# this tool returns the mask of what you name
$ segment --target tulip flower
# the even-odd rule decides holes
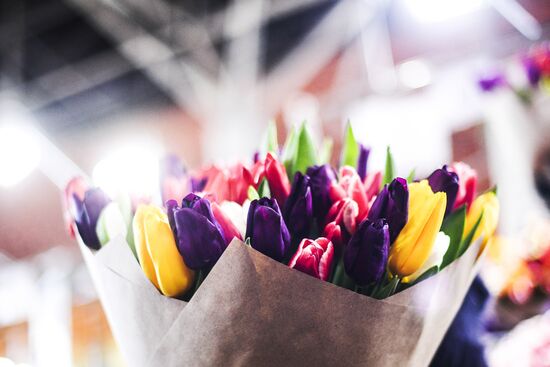
[[[440,230],[444,215],[446,206],[446,194],[443,192],[434,193],[426,180],[409,184],[409,219],[395,241],[391,249],[388,265],[391,272],[400,277],[404,277],[409,276],[419,269],[425,263],[432,251],[437,234]]]
[[[241,238],[245,239],[246,227],[246,223],[250,201],[246,200],[241,206],[235,202],[229,201],[225,201],[220,204],[222,211],[230,218],[232,222],[236,227],[241,235]]]
[[[333,169],[328,164],[318,166],[313,166],[308,168],[306,174],[310,177],[311,191],[313,207],[313,212],[315,217],[319,223],[323,222],[331,206],[332,202],[330,196],[330,187],[336,180],[336,176]]]
[[[63,203],[64,218],[67,230],[70,236],[74,239],[75,237],[74,227],[75,223],[74,219],[76,216],[76,210],[74,206],[73,196],[75,195],[81,201],[84,199],[85,193],[88,189],[88,185],[84,179],[80,177],[75,177],[70,180],[64,190]]]
[[[265,161],[265,176],[268,182],[269,186],[271,192],[273,197],[277,200],[279,206],[283,208],[290,193],[290,184],[284,165],[278,161],[271,153],[267,153]]]
[[[194,194],[189,194],[183,199],[181,208],[179,208],[172,202],[168,204],[170,221],[177,240],[177,247],[189,268],[195,270],[199,270],[211,268],[221,256],[227,245],[224,231],[214,216],[209,200],[198,196]]]
[[[424,273],[431,268],[435,266],[440,266],[443,260],[443,258],[448,249],[450,242],[450,237],[446,235],[442,232],[438,232],[434,245],[430,254],[428,258],[422,266],[411,275],[402,280],[406,283],[413,282]]]
[[[357,172],[362,181],[364,181],[367,175],[367,168],[368,158],[370,153],[370,149],[366,148],[363,144],[358,144],[359,148],[359,154],[357,164]]]
[[[150,205],[140,205],[137,209],[133,222],[133,229],[136,248],[137,253],[140,264],[147,278],[166,296],[173,297],[183,294],[192,287],[194,276],[194,272],[187,267],[184,259],[179,253],[169,224],[167,215],[160,208]]]
[[[335,248],[335,251],[338,255],[346,242],[347,244],[347,239],[340,226],[340,225],[335,222],[329,222],[325,227],[323,231],[323,236],[332,242]]]
[[[383,219],[379,219],[372,221],[367,219],[360,224],[355,233],[351,238],[344,252],[344,264],[346,273],[359,285],[364,286],[373,283],[378,283],[384,275],[386,267],[390,242],[389,228],[387,222]]]
[[[395,178],[389,185],[385,185],[383,189],[378,195],[371,206],[368,217],[371,222],[382,218],[386,219],[389,227],[390,239],[390,244],[394,242],[400,232],[407,222],[408,216],[408,206],[409,196],[406,179],[401,178]]]
[[[219,224],[223,231],[226,244],[227,246],[235,238],[241,240],[243,239],[241,233],[237,227],[233,222],[229,216],[222,208],[218,203],[213,202],[211,205],[213,215],[215,219]]]
[[[170,199],[180,200],[182,198],[190,191],[190,183],[186,173],[186,170],[181,160],[176,155],[168,155],[161,160],[160,169],[160,180],[162,201],[165,202]]]
[[[300,243],[297,252],[294,254],[289,263],[289,267],[300,271],[322,280],[327,281],[331,273],[332,265],[334,254],[334,247],[329,239],[321,237],[315,240],[303,239]]]
[[[469,166],[465,163],[461,162],[456,162],[451,165],[450,170],[454,172],[458,175],[459,186],[456,198],[454,204],[454,209],[460,208],[461,206],[466,205],[469,209],[473,201],[476,192],[477,176],[476,171]]]
[[[96,232],[97,222],[102,210],[110,201],[106,194],[99,187],[87,190],[82,201],[77,194],[73,194],[73,202],[75,210],[75,222],[79,233],[84,243],[90,248],[96,250],[100,250],[100,242]]]
[[[443,168],[435,170],[428,178],[428,181],[430,186],[434,192],[445,192],[447,197],[446,215],[450,213],[455,201],[459,187],[459,180],[458,175],[454,172],[449,170],[445,164]]]
[[[204,188],[204,192],[210,193],[214,195],[217,202],[228,201],[234,201],[241,204],[247,199],[247,193],[249,186],[253,185],[254,187],[258,186],[253,182],[253,178],[249,170],[245,168],[242,164],[237,164],[226,169],[219,169],[210,176]]]
[[[298,171],[297,171],[294,178],[290,194],[286,202],[284,210],[284,218],[291,235],[298,237],[303,237],[307,235],[310,229],[313,216],[313,212],[311,188],[310,180],[309,176],[305,175]]]
[[[482,251],[485,246],[496,230],[498,224],[499,210],[499,202],[495,193],[491,191],[483,194],[476,198],[471,207],[467,215],[464,230],[464,234],[470,233],[470,232],[481,215],[481,221],[477,228],[472,240],[474,241],[480,238],[483,238],[482,246],[480,251]]]
[[[333,204],[327,215],[326,219],[328,223],[333,222],[337,224],[349,234],[353,234],[355,232],[357,223],[361,222],[363,218],[359,218],[359,210],[358,206],[356,202],[349,198],[345,198]]]
[[[367,197],[365,188],[359,176],[353,167],[345,166],[340,169],[340,182],[331,184],[330,196],[333,202],[339,201],[345,198],[349,198],[356,202],[359,210],[358,215],[361,221],[368,213],[369,203],[369,198]]]
[[[251,201],[248,213],[246,236],[245,237],[250,239],[251,246],[264,254],[278,261],[283,260],[286,255],[290,245],[290,235],[287,227],[283,219],[278,205],[276,199],[264,198],[260,198],[262,199]]]

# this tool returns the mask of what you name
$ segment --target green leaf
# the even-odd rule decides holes
[[[373,297],[379,299],[383,299],[388,297],[394,294],[401,280],[398,276],[394,276],[389,282],[373,294]]]
[[[299,133],[294,125],[290,130],[286,140],[284,146],[281,159],[284,165],[288,176],[292,178],[291,172],[295,164],[296,159],[298,150]]]
[[[277,127],[275,121],[271,120],[268,125],[267,131],[265,139],[265,146],[266,152],[278,153]]]
[[[259,197],[266,197],[271,198],[271,194],[270,190],[269,185],[266,179],[264,178],[260,184],[258,188],[258,193]]]
[[[474,225],[470,231],[463,239],[460,245],[457,258],[461,256],[467,250],[471,243],[477,229],[481,223],[483,216],[483,211],[482,213],[479,217]]]
[[[494,186],[490,189],[487,191],[492,192],[496,195],[497,195],[498,188],[496,185]]]
[[[352,127],[350,122],[348,121],[345,134],[344,140],[344,144],[342,150],[341,162],[341,166],[347,165],[356,168],[359,155],[359,146],[354,135]]]
[[[459,252],[461,242],[466,218],[466,206],[463,206],[448,216],[444,221],[440,230],[450,237],[450,243],[448,249],[443,258],[441,266],[442,269],[451,263],[456,259]]]
[[[306,123],[303,122],[300,130],[299,135],[297,151],[296,160],[292,170],[291,171],[291,177],[294,177],[294,173],[298,171],[305,173],[308,167],[315,165],[317,162],[317,153],[316,149],[315,144]]]
[[[386,156],[385,171],[383,180],[382,185],[388,184],[395,178],[396,172],[395,165],[391,152],[389,145],[387,148]]]
[[[407,177],[407,182],[410,183],[414,181],[415,177],[415,172],[416,174],[415,170],[417,169],[413,168],[410,172],[408,176]]]
[[[330,163],[330,162],[332,155],[333,148],[334,142],[331,138],[327,137],[323,140],[320,153],[319,163],[322,164]]]
[[[251,201],[256,200],[260,198],[259,194],[253,186],[249,186],[247,193],[248,199]]]

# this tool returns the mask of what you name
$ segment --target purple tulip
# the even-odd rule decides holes
[[[208,179],[207,177],[191,177],[190,181],[191,183],[191,191],[194,192],[202,192],[204,189],[207,183]]]
[[[459,187],[459,181],[458,176],[455,172],[449,171],[446,165],[445,165],[440,169],[435,170],[428,178],[428,181],[430,186],[434,192],[445,192],[447,197],[446,214],[450,213],[452,209],[457,196],[458,191]]]
[[[291,189],[290,194],[285,204],[284,211],[284,218],[290,232],[294,236],[300,239],[308,235],[310,229],[313,216],[313,211],[311,190],[310,177],[299,172],[296,172]]]
[[[390,240],[388,223],[383,219],[372,221],[366,219],[358,226],[357,230],[351,238],[344,252],[344,265],[346,273],[359,285],[364,286],[374,282],[378,283],[384,275],[388,258]]]
[[[370,152],[370,149],[367,148],[363,145],[359,143],[359,155],[357,165],[357,172],[360,177],[362,181],[364,181],[367,174],[367,165]]]
[[[171,227],[175,234],[178,250],[185,260],[187,266],[194,270],[198,270],[210,268],[215,264],[222,254],[226,247],[223,230],[214,217],[209,201],[194,194],[189,194],[183,199],[181,208],[178,208],[176,203],[169,201],[167,203],[169,222],[176,227]]]
[[[319,223],[324,223],[327,214],[332,204],[330,196],[330,188],[332,183],[336,181],[336,175],[333,169],[327,164],[319,166],[313,166],[308,168],[306,173],[310,178],[311,191],[314,217],[316,218]]]
[[[73,194],[73,198],[75,210],[75,222],[79,233],[84,243],[90,248],[96,250],[100,249],[101,245],[96,232],[96,227],[98,219],[104,207],[111,201],[101,189],[97,188],[93,188],[85,192],[84,199],[80,200],[76,194]]]
[[[390,244],[394,242],[400,232],[405,225],[408,219],[408,202],[409,196],[407,183],[405,179],[397,177],[389,185],[385,185],[374,201],[368,214],[368,218],[371,222],[381,219],[385,219],[389,225]]]
[[[246,234],[245,238],[249,238],[252,247],[266,255],[278,261],[284,260],[290,246],[290,235],[282,216],[276,199],[264,198],[252,201],[248,212]]]

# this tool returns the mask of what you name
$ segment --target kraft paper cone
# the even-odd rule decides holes
[[[272,260],[237,240],[232,242],[189,303],[163,297],[146,279],[124,240],[119,237],[100,250],[95,256],[86,248],[82,248],[96,284],[114,334],[129,366],[301,366],[305,365],[326,366],[427,366],[459,308],[473,278],[479,244],[475,244],[459,259],[435,276],[385,300],[376,300],[316,279]]]
[[[128,366],[143,366],[157,348],[158,341],[162,339],[186,304],[185,302],[165,297],[161,295],[145,276],[124,238],[120,236],[112,240],[98,251],[94,253],[79,240],[81,249],[115,339]]]

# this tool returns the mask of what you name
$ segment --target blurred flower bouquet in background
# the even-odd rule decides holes
[[[477,271],[477,259],[491,242],[497,226],[499,207],[495,189],[476,196],[476,172],[461,162],[437,169],[426,178],[415,177],[414,170],[405,177],[398,177],[389,147],[383,171],[368,167],[369,149],[356,141],[351,126],[347,127],[338,171],[327,164],[328,147],[318,149],[305,123],[291,130],[283,147],[279,147],[275,125],[269,127],[262,149],[248,162],[225,167],[211,166],[188,173],[177,157],[166,157],[159,180],[163,205],[148,197],[133,197],[123,192],[111,198],[79,177],[70,182],[66,191],[67,219],[80,244],[114,334],[129,366],[221,365],[329,365],[410,366],[428,365]]]

